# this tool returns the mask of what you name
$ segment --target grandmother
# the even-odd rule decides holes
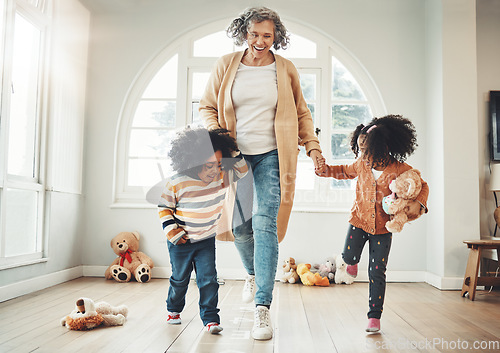
[[[298,153],[298,144],[303,145],[318,171],[322,158],[319,141],[315,135],[313,121],[302,92],[298,72],[292,62],[274,53],[271,49],[286,49],[289,43],[289,36],[277,13],[265,7],[255,7],[247,9],[229,25],[227,32],[237,46],[246,43],[247,49],[220,57],[213,69],[200,104],[200,114],[208,129],[226,128],[235,139],[254,176],[238,182],[236,204],[234,208],[233,227],[234,240],[247,274],[242,296],[245,303],[254,300],[256,306],[252,334],[255,340],[272,339],[273,331],[269,314],[278,261],[278,243],[284,238],[293,203]],[[251,209],[252,218],[246,219],[244,209]]]

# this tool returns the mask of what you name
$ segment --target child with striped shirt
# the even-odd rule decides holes
[[[172,271],[167,300],[168,324],[181,324],[180,314],[185,306],[185,298],[192,270],[196,272],[196,280],[200,295],[199,305],[201,318],[208,332],[217,335],[221,330],[218,305],[218,287],[215,260],[215,239],[217,224],[220,219],[227,189],[229,185],[247,174],[249,168],[239,152],[236,142],[229,134],[229,130],[221,129],[209,131],[203,128],[188,128],[178,134],[168,155],[172,161],[172,166],[176,174],[167,180],[158,205],[159,216],[166,236]]]

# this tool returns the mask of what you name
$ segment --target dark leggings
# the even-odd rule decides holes
[[[369,280],[369,305],[368,318],[375,318],[380,319],[382,313],[385,294],[386,282],[386,278],[385,273],[392,240],[392,233],[376,235],[370,234],[359,228],[350,225],[348,230],[343,253],[343,259],[347,264],[352,265],[359,263],[361,254],[367,240],[369,243],[369,264],[368,268]]]

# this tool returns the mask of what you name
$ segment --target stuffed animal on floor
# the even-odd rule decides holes
[[[389,184],[389,188],[392,192],[392,194],[384,197],[382,204],[385,212],[391,215],[391,220],[387,222],[385,226],[388,231],[392,233],[401,232],[405,223],[412,220],[416,219],[426,212],[422,207],[420,213],[417,217],[409,218],[406,213],[406,209],[409,203],[414,201],[421,191],[422,187],[421,176],[420,171],[415,169],[411,169],[401,174]]]
[[[76,302],[76,308],[69,314],[61,319],[61,325],[66,327],[71,330],[89,330],[101,326],[114,326],[123,325],[128,314],[128,308],[124,305],[114,307],[105,302],[100,302],[94,303],[93,299],[85,298],[79,298]]]
[[[295,259],[291,257],[288,258],[284,260],[283,269],[284,275],[280,280],[281,282],[286,283],[298,283],[299,281],[299,276],[296,271],[297,267],[295,263]]]
[[[336,284],[340,284],[344,283],[347,284],[351,284],[354,282],[354,278],[350,275],[347,272],[347,265],[344,261],[341,254],[337,255],[337,256],[335,260],[336,264],[335,281]]]
[[[330,283],[334,283],[335,274],[336,270],[336,259],[333,257],[329,257],[327,258],[326,258],[325,262],[321,264],[314,264],[311,270],[313,272],[317,272],[322,277],[326,277],[328,278]]]
[[[120,233],[112,239],[110,244],[113,250],[118,256],[109,267],[105,270],[105,279],[114,279],[119,282],[127,282],[134,278],[137,282],[146,283],[151,279],[151,270],[154,266],[152,259],[144,253],[139,251],[139,244],[140,236],[138,232],[134,231],[135,232],[122,232]]]
[[[321,286],[329,286],[330,283],[327,277],[323,277],[318,274],[320,273],[313,273],[310,271],[311,265],[302,263],[297,266],[297,272],[299,276],[302,283],[307,286],[314,286],[312,285]]]

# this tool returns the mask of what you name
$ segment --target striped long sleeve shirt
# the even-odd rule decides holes
[[[201,180],[192,178],[182,174],[176,174],[167,181],[159,201],[158,210],[161,223],[168,240],[176,245],[184,235],[192,242],[197,242],[211,237],[215,237],[218,220],[220,219],[228,185],[240,179],[248,173],[248,167],[244,159],[239,154],[239,160],[235,163],[231,172],[221,171],[218,179],[207,185]]]

